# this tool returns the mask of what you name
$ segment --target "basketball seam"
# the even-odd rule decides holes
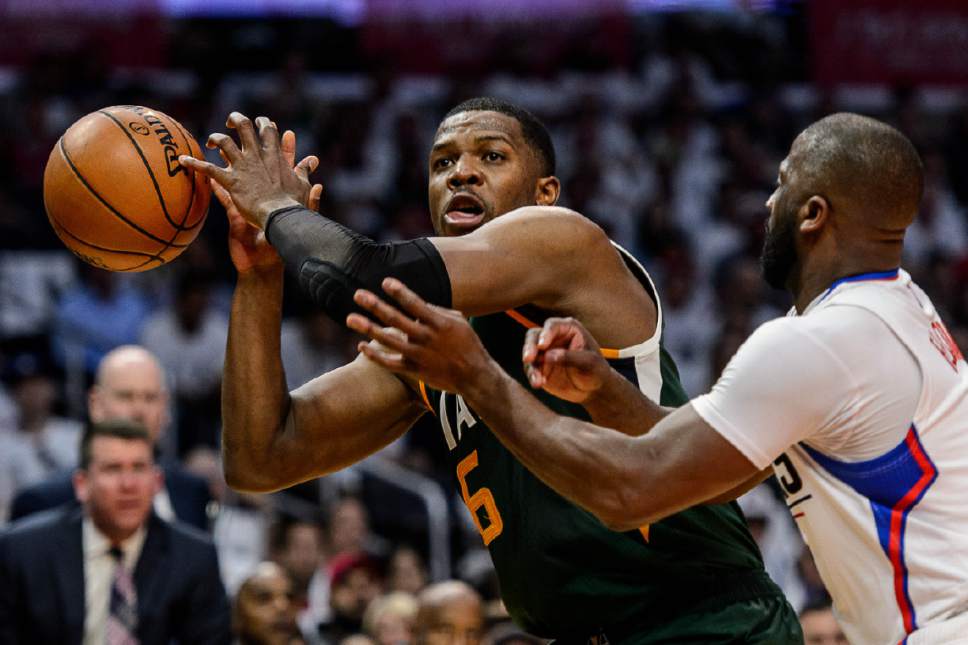
[[[178,248],[184,248],[188,245],[178,244],[174,244],[156,236],[141,227],[127,218],[119,211],[102,197],[86,180],[74,164],[66,150],[63,138],[62,136],[58,143],[58,148],[60,152],[76,177],[87,190],[113,214],[119,219],[148,238],[166,246],[159,253],[171,246]]]
[[[98,112],[108,118],[117,125],[133,145],[144,165],[148,173],[153,185],[164,215],[169,224],[177,229],[176,236],[183,228],[175,222],[168,213],[166,204],[159,185],[152,169],[140,146],[131,134],[127,130],[121,122],[116,119],[113,115],[103,110],[99,110]]]
[[[181,221],[182,230],[191,230],[201,225],[204,221],[204,215],[198,222],[185,228],[184,224],[191,212],[196,194],[196,180],[194,172],[192,170],[192,190],[189,202]],[[192,151],[188,133],[178,122],[172,119],[172,121],[182,135],[188,149],[190,155]]]
[[[87,246],[100,251],[105,251],[125,255],[131,255],[147,257],[148,259],[140,264],[124,269],[110,269],[113,271],[118,271],[127,272],[136,270],[148,264],[153,261],[157,261],[161,265],[165,265],[165,260],[158,255],[153,255],[149,253],[143,252],[113,249],[99,246],[81,238],[69,230],[54,216],[49,218],[56,231],[58,229],[73,239]]]

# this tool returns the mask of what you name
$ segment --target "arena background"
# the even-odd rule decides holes
[[[968,345],[968,6],[957,0],[876,0],[795,2],[791,0],[543,0],[410,0],[0,0],[0,360],[0,525],[16,490],[41,476],[23,471],[15,456],[32,447],[32,435],[54,425],[79,431],[93,368],[105,351],[124,343],[143,343],[161,356],[170,377],[173,419],[162,450],[208,478],[215,498],[210,515],[226,584],[231,592],[257,561],[270,556],[318,574],[306,598],[308,623],[325,615],[327,568],[340,553],[364,552],[385,566],[384,588],[419,588],[422,579],[400,582],[413,567],[405,547],[415,548],[428,579],[463,578],[496,599],[488,558],[444,464],[439,429],[426,422],[379,455],[345,472],[271,496],[240,496],[225,488],[218,465],[219,383],[233,273],[227,254],[225,214],[214,200],[202,235],[177,262],[140,276],[121,276],[88,268],[61,246],[45,218],[41,193],[44,164],[57,138],[75,119],[99,107],[123,103],[152,106],[177,118],[200,139],[222,127],[229,110],[268,116],[297,133],[299,153],[320,156],[316,180],[325,184],[322,212],[380,241],[431,234],[426,204],[427,154],[435,125],[450,106],[475,95],[507,98],[534,111],[550,127],[558,152],[564,204],[589,216],[641,259],[657,280],[665,308],[667,341],[690,395],[705,392],[737,347],[759,323],[785,312],[789,299],[761,282],[757,261],[776,168],[799,129],[827,113],[851,109],[899,126],[917,145],[925,163],[926,191],[919,218],[907,235],[905,267],[930,294],[962,348]],[[741,500],[773,574],[797,609],[825,594],[786,509],[768,484]],[[288,289],[283,336],[284,359],[291,387],[352,358],[354,340]]]

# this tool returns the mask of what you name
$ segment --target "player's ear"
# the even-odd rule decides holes
[[[550,206],[555,205],[560,195],[560,182],[557,177],[553,176],[539,178],[535,187],[535,204],[545,206]]]
[[[813,195],[802,205],[798,213],[799,225],[800,231],[805,234],[813,234],[819,232],[827,223],[831,214],[831,208],[830,203],[826,197],[819,195]]]

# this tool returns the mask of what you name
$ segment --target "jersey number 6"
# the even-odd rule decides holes
[[[486,546],[503,532],[503,522],[490,489],[486,487],[479,488],[473,495],[469,494],[468,486],[465,477],[478,466],[478,457],[477,450],[475,450],[458,463],[457,473],[463,500],[467,506]],[[489,523],[485,529],[482,525],[478,511],[483,507]]]

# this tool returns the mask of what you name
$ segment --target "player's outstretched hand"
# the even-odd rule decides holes
[[[207,148],[217,148],[227,164],[225,168],[185,155],[178,157],[181,164],[214,180],[227,191],[241,216],[253,226],[263,230],[268,216],[272,211],[288,206],[309,204],[313,187],[307,176],[319,164],[315,157],[309,157],[294,168],[284,153],[278,130],[274,122],[261,115],[254,122],[239,112],[231,112],[225,126],[237,131],[240,144],[227,134],[215,132],[208,137]]]
[[[253,270],[280,268],[282,264],[281,259],[265,238],[265,233],[248,223],[241,215],[229,192],[214,180],[209,179],[212,189],[216,197],[225,209],[229,224],[229,252],[233,263],[239,273],[246,273]],[[281,138],[281,151],[288,165],[308,174],[318,163],[315,156],[307,156],[295,165],[296,141],[295,132],[286,129]],[[317,183],[311,187],[306,207],[318,212],[323,186]]]
[[[530,328],[526,334],[522,357],[525,370],[532,388],[541,388],[558,397],[576,403],[583,403],[603,385],[611,368],[606,362],[596,341],[580,322],[572,318],[549,318],[541,328]]]
[[[350,328],[375,340],[378,344],[361,342],[357,349],[371,360],[391,371],[419,379],[436,389],[460,393],[462,387],[491,366],[492,361],[474,331],[460,312],[429,304],[395,278],[386,278],[382,284],[383,289],[398,302],[400,310],[371,292],[362,289],[355,292],[354,301],[386,326],[381,326],[361,314],[350,314],[346,321]]]

